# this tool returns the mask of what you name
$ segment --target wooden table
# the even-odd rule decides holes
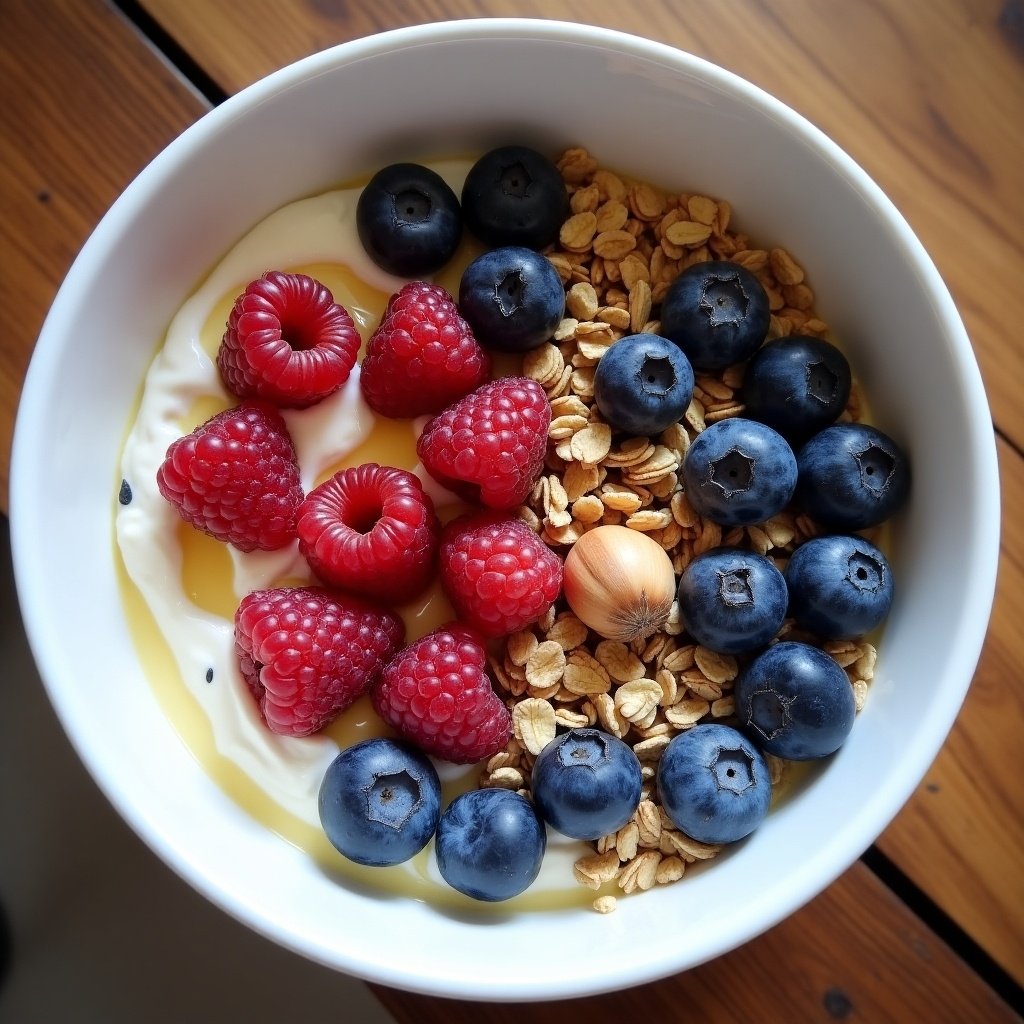
[[[582,0],[416,0],[355,4],[334,0],[287,4],[277,0],[4,0],[0,5],[0,180],[4,329],[0,337],[0,509],[6,510],[10,440],[20,385],[44,314],[74,254],[117,194],[163,146],[215,104],[269,71],[324,47],[372,32],[447,17],[517,15],[587,21],[662,40],[708,58],[770,90],[821,127],[858,160],[900,207],[935,259],[966,321],[989,391],[1000,457],[1005,515],[1001,572],[991,629],[971,691],[949,740],[911,801],[866,855],[822,895],[764,936],[705,966],[636,990],[565,1004],[540,1004],[529,1009],[530,1020],[560,1022],[567,1013],[597,1024],[640,1013],[649,1019],[725,1021],[1004,1021],[1018,1019],[1024,973],[1024,787],[1020,785],[1024,595],[1024,409],[1018,390],[1024,383],[1024,250],[1024,5],[1018,0],[671,0],[657,4]],[[451,1003],[377,988],[378,995],[400,1022],[514,1021],[524,1012],[516,1006]]]

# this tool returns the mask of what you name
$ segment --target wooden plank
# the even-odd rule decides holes
[[[624,4],[610,0],[412,0],[405,4],[348,4],[336,2],[286,6],[271,0],[142,0],[144,6],[228,93],[287,63],[332,44],[385,29],[442,19],[486,15],[518,15],[591,22],[661,40],[710,59],[774,93],[828,133],[871,173],[904,213],[932,255],[955,297],[979,355],[999,428],[1024,448],[1024,409],[1017,397],[1017,382],[1024,379],[1024,347],[1012,343],[1024,318],[1024,291],[1016,283],[1023,260],[1024,191],[1018,186],[1024,151],[1024,62],[999,27],[1001,0],[863,0],[854,4],[825,0],[696,0],[686,5]]]
[[[734,1024],[738,1021],[928,1021],[932,1024],[995,1024],[1019,1019],[992,991],[860,863],[805,908],[748,945],[690,971],[637,988],[590,998],[533,1004],[475,1004],[424,997],[373,986],[376,995],[401,1024],[448,1024],[471,1020],[480,1024],[563,1024],[567,1021],[699,1021],[703,1024]],[[495,938],[495,957],[530,956],[530,950],[505,950]]]
[[[205,102],[163,62],[111,6],[101,0],[5,0],[0,6],[0,152],[0,244],[5,269],[0,278],[0,306],[5,312],[0,351],[0,510],[6,511],[10,445],[18,396],[34,343],[54,293],[80,246],[120,191],[157,152],[207,109]]]
[[[963,709],[948,740],[919,789],[877,844],[893,861],[1022,985],[1024,980],[1024,791],[1020,784],[1021,725],[1024,721],[1024,693],[1019,686],[1024,653],[1020,624],[1024,619],[1024,523],[1018,511],[1024,506],[1024,458],[1004,442],[999,445],[1003,505],[1002,556],[992,621],[980,664]]]

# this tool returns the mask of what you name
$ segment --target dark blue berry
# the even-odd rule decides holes
[[[688,267],[669,286],[661,305],[661,333],[681,347],[697,371],[716,371],[748,358],[763,344],[769,327],[770,313],[766,292],[756,277],[740,265],[726,261],[708,261]]]
[[[831,754],[842,745],[852,728],[855,715],[855,704],[852,686],[844,671],[832,657],[817,648],[799,642],[783,641],[770,647],[751,662],[737,679],[734,692],[738,722],[762,750],[778,757],[795,760],[817,759]]]
[[[361,191],[357,204],[356,220],[359,237],[368,255],[381,268],[400,277],[417,278],[435,273],[448,263],[458,246],[462,231],[462,215],[457,196],[447,183],[433,170],[414,163],[397,163],[379,170]]]
[[[752,651],[767,644],[778,632],[786,615],[788,595],[784,577],[772,561],[758,554],[733,548],[719,547],[693,558],[681,574],[678,589],[680,615],[685,629],[697,643],[723,654],[737,654]]]
[[[438,868],[445,881],[455,889],[477,900],[496,902],[512,898],[527,889],[539,873],[546,845],[546,832],[531,803],[518,793],[501,789],[484,789],[465,792],[452,801],[441,817],[436,834],[435,851]]]
[[[789,592],[789,613],[800,627],[827,639],[848,639],[868,633],[883,622],[889,613],[893,596],[893,583],[889,562],[876,546],[857,535],[825,535],[807,541],[798,547],[790,558],[784,574]]]
[[[831,343],[814,337],[790,336],[765,345],[752,355],[745,372],[742,393],[746,416],[770,425],[789,440],[803,440],[834,422],[844,410],[849,396],[851,381],[850,367],[842,353]]]
[[[657,771],[657,786],[662,805],[671,822],[685,834],[700,842],[714,844],[734,842],[747,836],[761,823],[768,811],[772,795],[770,772],[763,756],[751,741],[736,729],[720,724],[701,724],[677,735],[664,750]]]
[[[547,744],[536,758],[531,779],[532,794],[538,811],[543,819],[560,833],[576,839],[593,840],[616,831],[628,822],[638,807],[641,797],[642,779],[640,763],[630,747],[615,737],[596,729],[583,728],[571,730]]]
[[[517,246],[505,246],[484,253],[472,261],[465,270],[460,283],[459,296],[460,311],[481,344],[488,348],[512,352],[522,352],[536,347],[549,339],[562,318],[565,307],[565,292],[557,272],[548,259],[531,249]]]
[[[521,146],[507,146],[492,150],[478,160],[467,175],[462,192],[462,205],[466,226],[475,236],[489,246],[517,245],[539,250],[557,239],[561,225],[568,215],[569,206],[566,188],[558,170],[550,160],[533,149]]]
[[[650,435],[659,433],[683,417],[692,397],[694,377],[689,361],[678,347],[663,337],[642,333],[621,338],[606,351],[597,366],[594,381],[594,396],[596,404],[607,422],[615,428],[635,435]]]
[[[838,423],[813,436],[800,450],[797,457],[798,479],[795,499],[805,512],[824,526],[836,530],[855,531],[882,523],[901,508],[910,494],[910,467],[906,456],[893,439],[881,431],[861,423]]]
[[[767,520],[783,509],[791,499],[797,484],[797,462],[792,450],[784,438],[766,424],[740,417],[731,417],[710,425],[698,435],[688,449],[682,468],[683,486],[691,506],[701,515],[721,525],[747,525]]]
[[[441,791],[437,772],[427,757],[410,745],[387,738],[374,738],[356,744],[342,751],[328,767],[319,791],[319,815],[327,838],[348,859],[364,865],[383,866],[401,863],[423,849],[435,831],[440,814]]]

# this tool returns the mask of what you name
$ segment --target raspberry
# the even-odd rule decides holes
[[[470,764],[492,755],[505,746],[512,734],[511,718],[507,708],[495,692],[486,671],[487,654],[479,639],[469,630],[456,622],[442,627],[400,651],[386,666],[371,690],[371,701],[379,716],[408,740],[430,755],[458,764]]]
[[[334,594],[321,588],[296,587],[253,591],[242,600],[235,614],[235,648],[243,678],[256,699],[264,721],[273,733],[290,736],[307,736],[322,729],[366,691],[404,640],[404,624],[397,615],[351,596]]]
[[[349,379],[362,340],[349,313],[335,302],[329,289],[307,275],[270,271],[248,285],[233,305],[216,361],[226,388],[240,398],[261,398],[283,407],[303,408],[316,403],[342,386]]]
[[[309,493],[298,508],[297,527],[300,550],[317,576],[328,584],[396,604],[406,603],[424,590],[433,577],[441,528],[432,501],[415,475],[405,471],[370,463],[342,470]]]
[[[441,585],[460,618],[489,638],[519,631],[542,616],[561,592],[563,572],[561,559],[523,522],[491,512],[475,512],[458,518],[446,526],[442,534],[440,553]]]
[[[543,466],[551,414],[548,399],[542,387],[531,379],[508,377],[483,385],[429,421],[417,443],[417,454],[433,478],[466,500],[500,510],[513,509],[524,502]]]
[[[249,402],[220,413],[171,444],[157,474],[158,489],[188,524],[243,551],[279,549],[295,538],[296,511],[303,497],[295,451],[284,420],[275,408],[264,403]]]
[[[404,418],[437,413],[489,379],[491,359],[478,343],[448,292],[442,287],[422,282],[410,282],[391,298],[384,318],[370,339],[361,367],[360,384],[365,400],[374,411],[387,417]]]

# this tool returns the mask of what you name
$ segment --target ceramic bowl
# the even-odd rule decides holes
[[[387,985],[450,997],[497,1000],[554,999],[631,986],[688,968],[740,945],[793,912],[841,874],[881,832],[917,786],[952,725],[973,674],[991,606],[998,546],[998,484],[991,421],[974,356],[957,311],[932,262],[900,214],[858,165],[812,125],[762,90],[702,60],[655,42],[580,25],[520,20],[487,20],[422,26],[353,41],[286,67],[229,99],[182,134],[127,187],[84,246],[53,303],[31,363],[17,420],[11,488],[12,538],[19,595],[32,647],[53,704],[85,765],[124,818],[166,863],[223,909],[275,941],[327,966]],[[394,159],[479,152],[512,139],[553,153],[583,144],[605,165],[667,187],[728,198],[747,232],[766,246],[784,245],[809,269],[820,308],[844,343],[870,402],[873,421],[905,446],[914,467],[913,499],[893,524],[891,540],[900,592],[884,633],[870,700],[841,751],[730,855],[675,885],[625,899],[605,918],[588,909],[473,915],[342,884],[236,806],[190,755],[158,705],[132,644],[119,591],[113,536],[120,451],[145,371],[172,315],[220,255],[251,226],[284,203],[369,172]]]

